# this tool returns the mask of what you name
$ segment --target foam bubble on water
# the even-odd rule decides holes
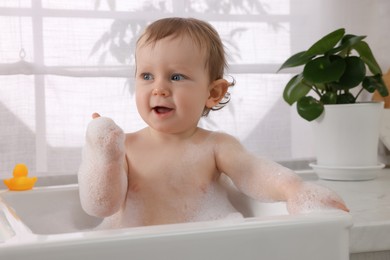
[[[238,219],[243,219],[242,214],[237,211],[230,202],[228,198],[226,190],[217,183],[211,185],[203,196],[201,196],[198,202],[198,206],[194,208],[194,212],[189,220],[193,222],[196,221],[223,220],[224,221],[235,221]]]
[[[95,229],[113,229],[142,226],[141,225],[143,224],[140,222],[141,216],[141,212],[142,206],[138,200],[127,200],[127,204],[125,208],[112,215],[108,217],[104,218],[103,222]]]
[[[191,203],[187,212],[183,212],[182,222],[218,221],[214,225],[221,225],[232,224],[240,222],[244,219],[241,213],[238,212],[230,203],[222,187],[211,185],[204,194],[197,198],[187,198]],[[142,215],[144,211],[144,206],[142,200],[135,199],[132,195],[132,200],[127,200],[126,205],[121,211],[104,219],[103,222],[95,229],[111,229],[140,226],[144,225]],[[173,223],[168,219],[168,223]],[[161,220],[166,222],[166,219]],[[159,223],[164,225],[164,222]],[[182,211],[178,209],[177,212]]]

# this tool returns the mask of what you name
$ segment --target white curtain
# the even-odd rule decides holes
[[[390,48],[386,33],[390,24],[390,3],[386,0],[239,0],[169,0],[165,1],[91,0],[0,0],[0,179],[9,176],[16,163],[24,163],[37,175],[66,173],[75,174],[81,159],[81,148],[84,142],[85,129],[94,111],[114,119],[127,133],[142,128],[144,124],[138,115],[133,99],[134,45],[137,36],[148,23],[159,18],[171,16],[194,17],[209,21],[220,33],[229,54],[230,70],[226,73],[236,78],[237,84],[231,90],[232,100],[222,111],[212,112],[208,118],[202,119],[201,125],[209,129],[225,131],[239,138],[250,151],[277,161],[295,161],[313,157],[310,125],[298,117],[294,107],[290,107],[281,99],[284,86],[294,71],[275,73],[282,62],[293,53],[306,49],[321,36],[340,27],[345,27],[348,33],[365,35],[384,71],[390,67]]]

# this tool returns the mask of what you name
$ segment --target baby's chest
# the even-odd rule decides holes
[[[198,160],[191,159],[185,156],[178,156],[175,158],[168,159],[163,157],[149,157],[147,161],[137,160],[130,162],[129,173],[129,184],[130,190],[137,191],[146,190],[160,192],[177,192],[180,190],[191,192],[197,190],[205,190],[216,178],[217,174],[218,174],[214,163],[208,158],[201,158]]]

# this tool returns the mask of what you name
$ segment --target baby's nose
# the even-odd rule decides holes
[[[152,94],[155,96],[161,96],[165,97],[169,96],[169,91],[167,89],[161,88],[155,88],[154,90],[153,88]]]

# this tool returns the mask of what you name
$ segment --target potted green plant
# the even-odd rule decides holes
[[[282,98],[290,105],[296,103],[297,111],[300,116],[309,121],[314,121],[317,155],[317,164],[311,164],[320,176],[327,179],[350,180],[360,180],[373,178],[378,168],[383,167],[377,160],[377,150],[379,137],[380,115],[384,103],[373,102],[367,103],[358,102],[359,95],[364,91],[372,92],[377,91],[382,96],[388,96],[388,91],[382,79],[382,72],[368,44],[363,39],[367,36],[358,36],[345,33],[345,29],[341,28],[326,35],[316,42],[307,50],[294,54],[283,63],[279,70],[292,67],[303,66],[303,71],[292,77],[285,87]],[[349,176],[350,172],[354,172],[354,176]],[[363,147],[357,147],[360,142]],[[367,137],[366,132],[371,135]]]
[[[284,90],[283,97],[286,102],[291,105],[297,102],[297,110],[300,116],[309,121],[316,119],[322,114],[325,104],[345,104],[356,103],[358,97],[363,90],[373,93],[376,89],[381,96],[388,96],[388,91],[382,79],[382,72],[370,49],[369,45],[363,40],[366,36],[358,36],[345,34],[345,29],[341,28],[326,35],[310,47],[307,51],[303,51],[295,54],[286,60],[280,68],[279,71],[286,68],[304,65],[303,72],[294,76],[287,84]],[[358,86],[362,87],[357,93],[353,94],[351,90]],[[314,97],[308,94],[312,89],[319,97]],[[367,66],[372,75],[367,75],[367,70]],[[354,55],[354,50],[359,56]]]

